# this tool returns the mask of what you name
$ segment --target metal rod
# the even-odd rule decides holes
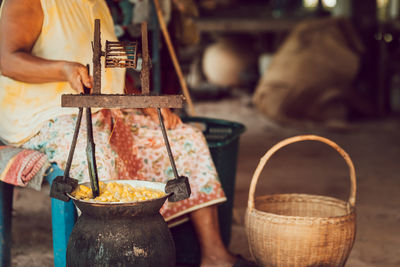
[[[167,150],[169,158],[174,174],[175,178],[178,179],[179,177],[175,163],[173,156],[168,139],[168,138],[164,124],[164,123],[160,108],[157,108],[158,115],[159,119],[160,125],[162,132],[164,140]]]
[[[87,142],[86,153],[87,157],[89,174],[90,178],[91,186],[93,194],[93,198],[97,197],[100,194],[98,178],[96,161],[95,154],[95,145],[93,137],[92,121],[91,116],[91,108],[86,108],[87,131]]]
[[[116,50],[108,51],[107,56],[108,56],[107,59],[111,56],[123,56],[130,55],[134,56],[134,54],[128,53],[126,49],[114,49]]]
[[[65,181],[68,176],[69,178],[69,174],[72,162],[75,149],[79,132],[82,116],[83,110],[84,109],[80,107],[79,110],[76,123],[74,132],[71,146],[68,157],[65,170],[64,173],[63,178]]]
[[[150,64],[149,60],[148,43],[148,38],[147,33],[148,35],[147,26],[147,22],[142,22],[141,26],[142,40],[142,54],[143,60],[141,73],[142,93],[144,95],[149,95],[150,91],[149,92],[150,80]]]

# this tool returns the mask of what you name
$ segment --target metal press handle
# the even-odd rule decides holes
[[[90,178],[91,186],[93,194],[93,198],[99,196],[100,192],[98,178],[97,167],[95,153],[95,145],[93,135],[92,121],[92,117],[91,108],[87,106],[86,111],[87,134],[87,142],[86,151],[88,167],[89,174]],[[90,89],[85,86],[84,85],[84,90],[85,94],[90,94]],[[89,64],[86,65],[89,74],[90,76],[90,69]]]
[[[157,108],[157,111],[161,129],[164,140],[167,150],[169,159],[174,173],[175,178],[178,179],[179,177],[173,156],[168,139],[168,138],[164,123],[160,108]]]
[[[79,132],[82,117],[83,109],[84,108],[80,107],[79,110],[76,123],[73,137],[72,142],[69,153],[67,161],[66,166],[63,177],[64,181],[68,176],[69,178],[69,174],[72,162],[75,149]]]
[[[87,132],[87,144],[86,151],[88,166],[88,168],[91,184],[93,194],[93,198],[97,197],[100,194],[98,178],[97,167],[95,153],[95,145],[93,135],[92,123],[91,114],[91,109],[86,107]]]

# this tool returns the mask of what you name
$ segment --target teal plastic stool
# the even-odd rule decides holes
[[[66,254],[68,241],[74,225],[77,219],[77,212],[75,207],[72,201],[65,202],[52,198],[51,199],[52,230],[53,244],[54,267],[62,267],[66,266]],[[64,172],[56,164],[52,164],[52,165],[45,177],[45,178],[51,185],[54,179],[58,176],[62,176]]]

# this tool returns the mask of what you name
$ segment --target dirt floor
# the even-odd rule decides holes
[[[391,118],[374,121],[361,122],[345,127],[330,129],[314,127],[300,128],[291,128],[279,127],[259,114],[250,107],[248,98],[243,97],[216,102],[204,102],[196,104],[196,109],[199,115],[241,122],[246,125],[247,130],[241,137],[237,174],[235,196],[233,233],[230,249],[251,259],[244,227],[244,215],[247,204],[249,185],[259,160],[269,148],[284,138],[302,134],[318,134],[334,141],[347,151],[355,164],[357,176],[357,232],[356,241],[347,263],[348,267],[384,266],[389,267],[400,266],[400,176],[400,137],[400,118]],[[337,152],[325,145],[314,142],[301,142],[280,150],[268,163],[260,178],[256,195],[275,193],[307,193],[332,196],[347,200],[349,192],[349,179],[346,165]],[[41,192],[23,189],[15,190],[12,257],[13,266],[52,266],[52,251],[49,189],[46,185]]]

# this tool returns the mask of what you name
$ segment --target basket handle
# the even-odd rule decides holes
[[[346,162],[349,168],[350,180],[350,193],[348,202],[353,209],[355,205],[356,195],[356,178],[355,169],[352,161],[347,153],[340,147],[332,141],[326,138],[314,135],[301,135],[299,136],[291,137],[279,142],[270,149],[267,152],[261,159],[253,175],[252,180],[250,186],[248,203],[248,207],[250,211],[254,209],[254,194],[257,182],[262,171],[264,167],[267,162],[275,152],[284,147],[290,144],[294,143],[308,140],[319,141],[328,145],[335,149],[342,156]]]

